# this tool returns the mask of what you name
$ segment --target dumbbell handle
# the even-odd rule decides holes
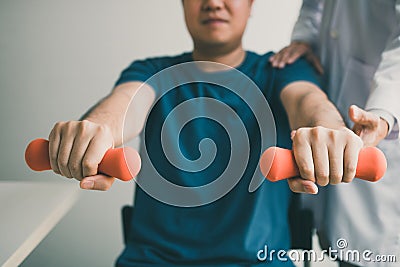
[[[105,154],[102,160],[98,166],[98,172],[107,175],[112,176],[124,181],[129,181],[137,175],[141,167],[141,160],[137,151],[129,147],[122,147],[124,148],[109,149]],[[49,141],[42,139],[35,139],[27,147],[25,153],[25,160],[28,166],[33,170],[38,171],[51,170],[49,155]]]
[[[270,147],[262,154],[260,161],[260,169],[264,176],[269,180],[273,182],[294,177],[299,176],[299,171],[295,159],[291,150],[275,147]],[[387,167],[386,159],[382,151],[375,147],[367,147],[360,150],[358,160],[355,177],[364,180],[373,182],[377,181],[383,177]]]

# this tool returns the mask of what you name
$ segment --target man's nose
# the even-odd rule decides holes
[[[221,10],[224,6],[224,0],[204,0],[203,3],[202,9],[205,11],[214,11]]]

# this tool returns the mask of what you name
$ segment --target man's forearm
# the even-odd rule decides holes
[[[109,128],[112,133],[114,140],[114,145],[118,146],[122,145],[123,141],[123,135],[124,119],[126,111],[131,99],[128,94],[115,91],[103,99],[98,103],[87,111],[81,118],[81,120],[86,120],[103,125]]]
[[[87,112],[82,118],[105,126],[111,131],[114,139],[114,145],[119,146],[133,138],[139,134],[143,128],[147,114],[155,98],[154,89],[147,85],[141,82],[132,82],[118,85],[110,95],[105,98]]]
[[[299,106],[298,112],[300,120],[297,123],[296,128],[303,127],[310,127],[321,126],[333,129],[339,129],[345,127],[345,124],[340,114],[334,105],[328,99],[325,94],[320,94],[310,93],[305,95]],[[300,119],[303,117],[305,119]]]
[[[305,82],[298,82],[288,86],[282,92],[281,97],[289,118],[290,125],[292,129],[297,129],[301,127],[310,127],[321,126],[333,129],[339,129],[345,127],[345,124],[340,114],[334,105],[330,102],[325,94],[315,85]]]

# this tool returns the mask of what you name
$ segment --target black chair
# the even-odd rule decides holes
[[[133,210],[133,206],[127,206],[129,205],[122,207],[122,222],[123,238],[125,246],[127,243],[127,241],[130,235],[130,229],[132,214]]]
[[[301,208],[300,194],[294,194],[291,200],[289,207],[289,222],[291,237],[291,249],[312,250],[312,238],[314,226],[314,220],[312,211]],[[309,259],[304,259],[304,267],[309,267],[311,262],[307,260]]]

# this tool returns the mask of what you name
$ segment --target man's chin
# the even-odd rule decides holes
[[[218,37],[214,37],[206,40],[199,41],[198,44],[200,44],[196,47],[200,47],[204,49],[221,49],[225,47],[230,46],[231,42],[227,40],[225,39],[227,38]]]

